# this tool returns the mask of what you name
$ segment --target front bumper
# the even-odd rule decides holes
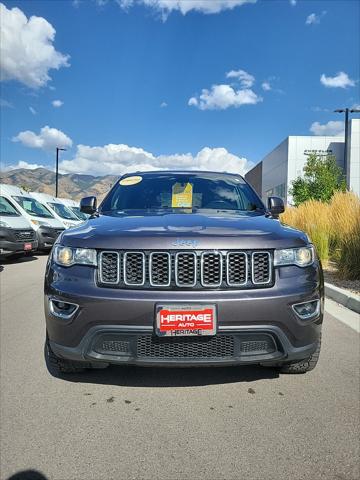
[[[275,285],[271,288],[240,290],[168,291],[154,290],[126,290],[97,287],[95,280],[95,271],[92,267],[74,266],[68,269],[60,267],[48,261],[45,284],[45,309],[47,330],[51,347],[58,356],[69,359],[92,362],[152,365],[220,365],[287,362],[306,358],[315,351],[320,336],[323,313],[323,280],[319,263],[303,269],[292,266],[276,269]],[[180,339],[159,339],[154,334],[155,311],[158,304],[187,304],[192,302],[217,305],[218,331],[214,337],[203,338],[183,337],[180,347],[174,344]],[[310,321],[301,321],[293,311],[292,304],[321,298],[321,307],[319,315]],[[75,314],[69,319],[58,318],[49,310],[48,297],[80,305]],[[192,351],[191,343],[201,342]],[[174,356],[174,349],[179,354]]]
[[[24,238],[20,238],[22,233],[28,233],[30,229],[13,229],[4,227],[0,227],[0,254],[3,256],[11,255],[13,254],[22,252],[27,253],[31,252],[37,249],[38,243],[35,236],[35,232],[32,231],[33,235],[24,235]],[[31,246],[31,248],[25,249],[25,245]]]
[[[76,361],[83,361],[92,363],[141,365],[148,366],[208,366],[246,364],[274,364],[299,360],[306,358],[316,351],[317,342],[301,347],[294,347],[279,327],[266,325],[249,325],[233,329],[222,329],[213,337],[195,337],[159,338],[154,335],[152,329],[136,329],[128,327],[100,326],[91,328],[77,347],[66,347],[50,340],[50,345],[54,353],[59,357]]]
[[[39,250],[50,250],[58,237],[64,230],[65,229],[40,226],[37,231],[38,246]]]

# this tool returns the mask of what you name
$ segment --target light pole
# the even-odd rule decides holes
[[[333,111],[336,113],[345,113],[345,132],[344,153],[344,167],[347,187],[349,187],[350,183],[350,170],[348,160],[348,139],[349,117],[349,112],[352,113],[360,113],[360,109],[352,109],[347,108],[343,109],[337,109]]]
[[[59,196],[58,195],[58,165],[59,155],[59,151],[67,151],[65,150],[67,149],[63,148],[56,147],[56,171],[55,188],[55,197]]]

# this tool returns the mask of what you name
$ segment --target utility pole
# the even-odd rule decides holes
[[[62,148],[56,147],[56,171],[55,188],[55,197],[58,197],[58,165],[59,155],[59,151],[66,151],[66,149]]]
[[[360,113],[360,109],[353,109],[345,108],[343,109],[337,109],[333,111],[336,113],[345,113],[345,131],[344,154],[344,169],[346,180],[346,184],[348,189],[350,186],[350,167],[349,163],[348,146],[349,121],[349,113]]]

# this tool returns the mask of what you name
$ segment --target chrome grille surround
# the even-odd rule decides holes
[[[130,286],[143,286],[145,283],[146,274],[145,253],[138,251],[126,251],[123,256],[123,271],[124,281],[125,285]],[[130,256],[131,260],[127,260]]]
[[[219,287],[223,282],[223,261],[222,254],[219,252],[213,251],[215,252],[201,252],[201,282],[202,286],[207,287]],[[209,281],[210,278],[214,281]],[[208,258],[207,262],[204,260]],[[213,270],[211,273],[211,268]],[[208,281],[205,280],[208,279]]]
[[[229,286],[243,286],[247,284],[248,280],[248,274],[249,270],[247,254],[242,251],[231,251],[227,253],[226,262],[226,281]],[[244,264],[243,268],[244,272],[233,272],[234,266],[231,262],[231,257],[238,257],[238,259],[242,259]],[[244,278],[244,281],[236,281],[242,279],[240,278]],[[235,281],[231,279],[232,277]]]
[[[99,286],[116,288],[169,289],[167,290],[180,289],[187,290],[192,288],[196,290],[209,289],[241,289],[268,288],[274,285],[274,274],[272,258],[273,253],[269,251],[243,250],[170,250],[166,251],[158,250],[128,251],[124,250],[112,251],[99,251],[98,271],[97,280]]]
[[[151,286],[168,287],[171,283],[171,257],[170,253],[166,252],[151,252],[149,256],[149,282]],[[161,271],[154,272],[155,268],[163,270],[166,268],[166,282],[160,282],[159,277],[164,273]],[[167,269],[165,266],[164,259],[166,259],[167,265]]]
[[[272,262],[270,253],[267,251],[257,251],[252,253],[251,258],[252,284],[257,285],[264,285],[272,283]],[[258,278],[262,275],[265,279],[259,281]],[[261,273],[260,270],[266,271],[263,273]]]
[[[119,283],[120,279],[120,256],[119,252],[115,251],[102,251],[99,255],[99,278],[100,282],[104,284],[115,285]],[[111,280],[108,280],[110,276]],[[108,269],[111,271],[106,271]]]
[[[176,286],[181,287],[194,287],[197,282],[197,256],[195,252],[184,251],[176,253],[175,258],[175,280]],[[193,280],[189,282],[184,281],[187,276],[193,279]],[[187,267],[189,271],[185,271]],[[192,258],[194,260],[189,260]]]

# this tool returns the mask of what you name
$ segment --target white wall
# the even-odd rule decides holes
[[[348,152],[350,161],[350,189],[359,195],[360,195],[360,119],[352,119],[350,123],[350,129],[349,133],[350,139],[348,148]]]
[[[288,175],[287,179],[289,187],[290,188],[292,181],[301,176],[309,155],[307,151],[315,150],[317,154],[331,154],[335,156],[338,164],[343,168],[344,164],[344,136],[289,136]],[[290,195],[288,195],[288,202],[291,203],[292,199]]]
[[[271,191],[270,195],[280,195],[273,190],[285,183],[286,187],[284,198],[288,203],[292,204],[292,198],[289,192],[292,181],[303,174],[303,170],[311,150],[315,151],[314,153],[327,155],[331,154],[335,156],[338,165],[344,169],[344,136],[289,136],[272,151],[262,159],[262,197],[265,203],[268,195],[267,192]],[[349,144],[350,166],[350,189],[360,195],[360,119],[352,119],[350,125],[350,140]]]
[[[317,154],[324,152],[323,154],[326,155],[326,152],[335,155],[338,165],[343,167],[344,161],[344,137],[326,136],[290,136],[289,139],[288,174],[288,179],[289,183],[302,174],[305,165],[309,155],[305,152],[308,151],[315,150]]]
[[[287,184],[287,177],[288,143],[288,137],[262,160],[263,165],[262,170],[262,197],[265,202],[267,197],[268,196],[266,192],[283,183]]]

